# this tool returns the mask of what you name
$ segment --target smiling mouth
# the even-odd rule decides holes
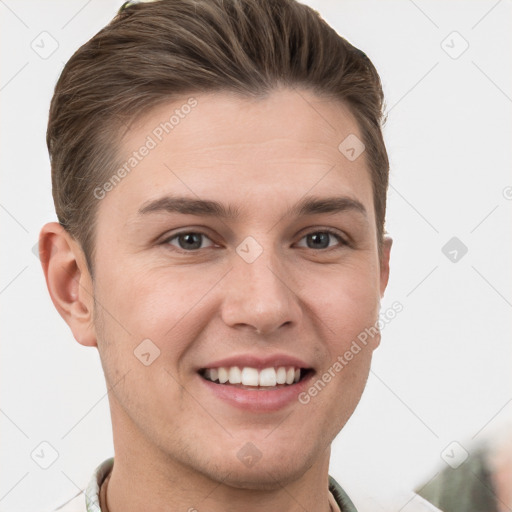
[[[271,367],[260,369],[249,367],[242,367],[234,366],[232,367],[206,368],[199,370],[199,375],[206,380],[221,385],[226,385],[253,390],[267,390],[278,389],[291,386],[298,383],[313,371],[312,369],[287,366]]]

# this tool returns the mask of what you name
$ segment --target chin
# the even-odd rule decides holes
[[[245,464],[236,456],[226,459],[223,464],[215,464],[215,467],[208,467],[205,473],[210,478],[232,488],[260,491],[270,491],[279,489],[299,479],[317,462],[322,463],[318,458],[319,451],[308,456],[304,446],[299,451],[295,446],[292,450],[288,450],[284,453],[277,450],[271,451],[271,456],[266,456],[263,452],[259,460]]]
[[[255,467],[245,470],[240,470],[239,468],[235,471],[230,472],[222,483],[230,487],[239,489],[259,491],[272,491],[281,489],[303,476],[309,467],[296,466],[290,463],[283,467],[283,463],[281,460],[279,468],[275,466],[255,468]]]

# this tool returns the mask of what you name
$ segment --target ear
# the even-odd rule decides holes
[[[381,298],[383,297],[388,283],[390,270],[389,265],[390,257],[390,253],[393,241],[391,237],[385,234],[384,237],[382,247],[382,252],[380,260],[380,292]]]
[[[59,223],[53,222],[45,225],[42,229],[39,236],[39,253],[48,289],[53,303],[59,313],[69,326],[76,340],[84,346],[97,346],[96,335],[93,322],[94,301],[92,280],[86,262],[85,256],[80,246]]]

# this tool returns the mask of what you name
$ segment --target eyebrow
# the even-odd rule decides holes
[[[231,204],[226,206],[219,202],[212,200],[195,199],[186,197],[166,196],[146,203],[139,209],[138,214],[143,215],[154,213],[176,213],[200,216],[218,217],[224,219],[230,219],[235,220],[239,218],[241,213],[239,209]],[[297,203],[284,215],[287,217],[296,216],[298,217],[326,213],[331,214],[348,211],[358,212],[367,218],[367,212],[363,204],[358,200],[344,196],[340,197],[324,197],[308,196]]]

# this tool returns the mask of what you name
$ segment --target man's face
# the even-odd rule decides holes
[[[235,486],[261,488],[283,484],[328,461],[329,446],[358,403],[368,375],[372,353],[380,336],[369,337],[349,362],[344,356],[360,333],[377,323],[381,295],[387,283],[387,249],[383,265],[379,262],[371,181],[364,153],[353,161],[337,148],[350,133],[362,138],[354,118],[341,103],[323,100],[309,92],[287,89],[274,92],[265,99],[243,99],[223,93],[195,95],[196,103],[167,133],[157,128],[188,100],[155,108],[131,128],[120,149],[121,160],[128,160],[142,145],[153,146],[148,136],[156,143],[126,177],[100,200],[95,243],[95,331],[110,394],[116,456],[122,449],[166,467],[171,459],[175,465]],[[174,210],[171,198],[219,202],[230,216],[210,215],[204,207],[195,213]],[[296,211],[296,204],[329,198],[339,200],[340,209]],[[300,382],[276,385],[286,377],[294,380],[300,368]],[[214,381],[225,379],[226,372],[235,383]]]

